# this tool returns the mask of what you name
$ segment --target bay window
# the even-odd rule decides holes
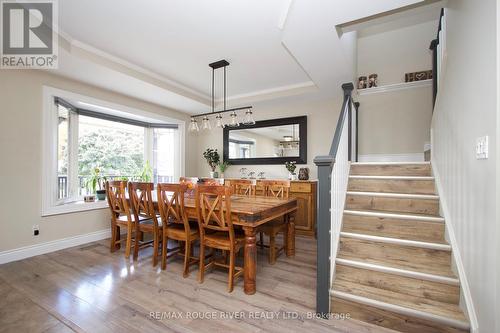
[[[135,181],[145,180],[139,177],[145,168],[151,168],[154,183],[163,182],[174,182],[181,174],[183,149],[182,138],[184,121],[165,122],[166,119],[151,118],[92,104],[93,108],[86,103],[56,95],[52,92],[46,99],[53,104],[46,107],[44,126],[44,146],[47,152],[53,152],[54,159],[46,158],[44,165],[44,198],[42,215],[46,215],[105,207],[105,202],[82,203],[83,196],[94,193],[89,180],[96,169],[108,180],[121,179]]]

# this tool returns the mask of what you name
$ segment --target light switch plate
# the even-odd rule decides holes
[[[488,157],[488,136],[484,136],[476,139],[476,159],[487,159]]]

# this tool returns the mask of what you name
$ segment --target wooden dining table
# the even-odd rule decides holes
[[[295,223],[294,214],[297,209],[297,199],[293,198],[285,199],[271,197],[255,196],[251,197],[239,195],[231,195],[231,209],[233,225],[240,226],[243,230],[245,235],[244,256],[244,292],[250,295],[256,293],[256,275],[257,259],[256,236],[258,227],[277,218],[283,217],[287,225],[286,246],[285,248],[286,256],[295,256]],[[195,198],[191,195],[185,195],[185,207],[188,218],[193,220],[197,220],[197,215],[195,205]],[[156,190],[153,194],[153,201],[157,207],[157,197]]]

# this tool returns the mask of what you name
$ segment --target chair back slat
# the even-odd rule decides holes
[[[168,224],[173,223],[184,224],[186,231],[190,231],[190,228],[185,209],[184,202],[184,197],[187,190],[187,184],[183,183],[179,184],[170,184],[165,183],[157,185],[158,209],[165,227],[168,227]]]
[[[154,228],[158,228],[159,226],[158,220],[156,214],[153,201],[152,192],[154,188],[154,184],[146,182],[129,182],[129,196],[133,212],[135,217],[135,221],[139,221],[139,216],[153,221]]]
[[[231,180],[231,187],[234,194],[248,196],[254,196],[256,187],[253,181],[251,180],[247,180],[241,179],[243,180]]]
[[[113,218],[115,219],[121,215],[126,215],[130,221],[131,219],[130,210],[126,195],[127,195],[127,181],[106,181],[105,185],[108,202]]]
[[[263,195],[266,196],[270,197],[283,198],[289,198],[290,182],[289,180],[263,180],[259,182],[263,185],[264,189]]]
[[[195,202],[198,218],[198,222],[200,226],[200,233],[207,229],[226,232],[230,233],[230,238],[234,240],[234,231],[231,218],[231,191],[230,187],[218,185],[198,185],[196,189]]]

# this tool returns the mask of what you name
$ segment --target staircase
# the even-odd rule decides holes
[[[444,238],[444,220],[439,214],[439,197],[435,191],[430,163],[406,163],[396,164],[352,163],[350,172],[338,252],[335,268],[335,279],[330,293],[331,311],[335,313],[350,313],[351,318],[385,327],[396,331],[421,333],[430,332],[469,332],[469,323],[459,305],[460,295],[460,283],[451,267],[451,248]]]

